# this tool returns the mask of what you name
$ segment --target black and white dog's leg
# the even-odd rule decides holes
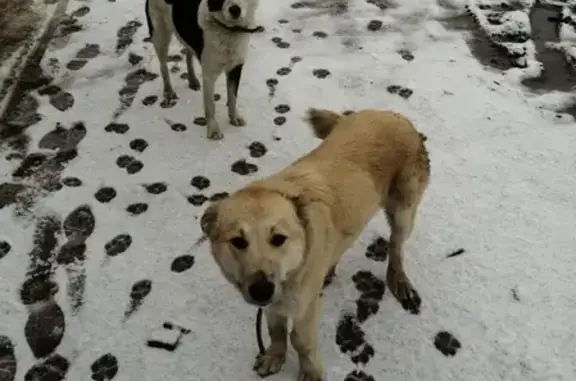
[[[163,22],[157,22],[155,26],[152,37],[152,41],[159,61],[161,74],[163,82],[163,93],[165,101],[170,101],[177,98],[177,96],[173,89],[170,78],[170,75],[167,64],[168,55],[171,38],[171,33],[167,25]]]
[[[203,69],[202,75],[203,79],[203,97],[205,116],[207,124],[207,138],[213,140],[219,140],[223,138],[223,135],[220,130],[218,123],[215,118],[215,110],[214,95],[215,83],[221,73],[203,64]]]
[[[191,50],[187,48],[186,51],[186,63],[188,74],[188,80],[189,88],[197,92],[200,88],[200,83],[195,73],[193,63],[193,54]]]
[[[244,119],[238,114],[237,107],[237,100],[239,85],[243,68],[243,64],[241,64],[226,73],[227,83],[227,102],[229,119],[231,124],[235,126],[244,126],[246,123]]]

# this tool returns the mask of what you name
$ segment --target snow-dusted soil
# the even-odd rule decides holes
[[[508,69],[505,74],[507,79],[520,82],[538,95],[533,99],[540,107],[556,109],[576,116],[575,102],[571,93],[576,83],[576,19],[574,15],[576,8],[576,2],[572,0],[522,0],[518,1],[470,0],[466,6],[467,13],[471,16],[479,30],[482,38],[498,52],[499,59],[490,59],[492,66]]]
[[[533,86],[526,80],[542,77],[528,4],[510,3],[494,25],[483,4],[451,0],[319,0],[294,3],[262,0],[257,19],[266,31],[255,35],[241,82],[239,104],[248,125],[240,129],[227,124],[223,79],[217,84],[217,115],[225,138],[218,142],[206,140],[200,92],[190,91],[184,78],[185,64],[179,47],[174,41],[170,66],[179,100],[175,107],[162,107],[158,64],[147,38],[143,2],[135,0],[70,1],[66,17],[41,61],[37,80],[30,80],[0,131],[0,380],[257,380],[251,366],[258,349],[254,333],[255,309],[245,304],[218,271],[206,244],[194,245],[201,235],[198,219],[207,205],[253,179],[275,172],[319,144],[301,119],[309,106],[345,111],[370,107],[391,109],[406,114],[426,137],[432,165],[432,179],[407,248],[406,269],[423,299],[421,312],[414,316],[403,309],[384,287],[387,230],[385,218],[377,214],[340,264],[335,280],[324,293],[318,345],[328,380],[572,381],[576,379],[576,256],[576,200],[576,122],[562,111],[574,103],[570,87]],[[516,30],[519,41],[497,40],[517,54],[506,68],[481,65],[475,45]],[[282,371],[270,380],[296,380],[297,360],[292,352]],[[484,32],[462,30],[473,24],[472,12]]]

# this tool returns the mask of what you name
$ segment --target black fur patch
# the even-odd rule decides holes
[[[215,12],[220,11],[223,9],[224,1],[226,0],[209,0],[207,1],[208,9],[211,12]]]
[[[172,9],[172,18],[174,26],[177,32],[187,44],[194,52],[197,58],[200,60],[204,45],[204,37],[203,32],[198,23],[198,11],[201,0],[194,0],[180,1],[168,0],[173,2]]]
[[[238,94],[239,84],[240,83],[243,66],[243,64],[240,64],[235,67],[230,71],[227,74],[227,78],[228,86],[232,87],[234,91],[234,94],[237,98]]]

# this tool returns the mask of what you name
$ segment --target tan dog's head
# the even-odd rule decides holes
[[[304,223],[299,208],[298,200],[272,190],[247,188],[233,194],[229,197],[208,207],[201,218],[201,226],[204,233],[210,240],[212,253],[225,278],[238,289],[248,303],[259,306],[265,306],[277,301],[282,294],[283,282],[303,263],[306,246],[306,233]]]

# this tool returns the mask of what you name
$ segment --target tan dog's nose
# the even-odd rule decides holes
[[[275,288],[274,283],[269,281],[265,273],[261,271],[259,271],[253,275],[251,283],[248,288],[248,294],[256,303],[261,304],[266,304],[270,301],[274,294]]]

